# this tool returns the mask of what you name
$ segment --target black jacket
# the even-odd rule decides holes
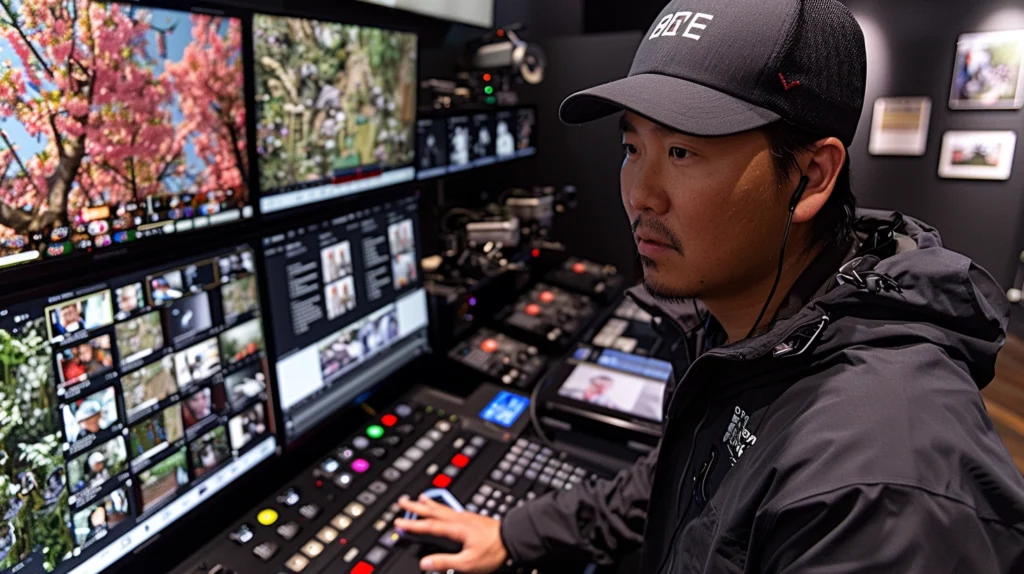
[[[502,536],[513,559],[527,564],[547,555],[582,553],[600,563],[609,563],[642,545],[642,574],[723,572],[878,573],[1024,573],[1024,481],[994,430],[979,392],[993,377],[996,356],[1004,341],[1009,308],[1003,293],[992,277],[966,257],[942,248],[937,232],[923,223],[880,212],[863,212],[856,243],[821,254],[798,281],[770,330],[756,337],[704,351],[666,391],[664,436],[659,449],[613,479],[542,497],[506,516]],[[658,323],[685,333],[676,346],[680,368],[705,345],[694,336],[705,333],[693,311],[661,307]]]

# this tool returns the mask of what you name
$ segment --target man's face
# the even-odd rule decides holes
[[[81,422],[81,426],[88,432],[94,434],[100,432],[100,421],[102,413],[98,413],[85,419]]]
[[[189,406],[193,413],[204,416],[209,413],[209,398],[207,393],[201,392],[189,398]]]
[[[624,158],[620,174],[622,200],[632,226],[643,266],[645,285],[655,297],[670,299],[711,296],[728,296],[748,288],[773,270],[776,263],[771,254],[776,251],[785,223],[787,200],[775,179],[768,141],[761,132],[751,132],[716,138],[699,138],[670,131],[631,112],[626,112],[622,118]]]
[[[90,344],[86,344],[79,345],[78,350],[78,357],[81,362],[87,362],[92,361],[93,357],[93,350]]]
[[[80,314],[76,303],[62,308],[60,312],[62,324],[66,326],[80,321]]]

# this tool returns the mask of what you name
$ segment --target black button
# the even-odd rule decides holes
[[[253,554],[264,562],[269,562],[278,552],[280,548],[276,543],[271,542],[264,542],[256,546],[253,550]]]
[[[310,503],[312,504],[307,504],[301,507],[299,511],[302,516],[309,520],[313,520],[317,518],[320,514],[322,510],[318,505]]]
[[[369,450],[370,455],[378,459],[383,459],[387,454],[387,449],[380,447],[376,447]]]
[[[285,540],[290,541],[298,535],[302,528],[296,522],[289,522],[279,526],[276,530],[279,536]]]
[[[392,447],[399,445],[401,441],[401,437],[395,435],[391,435],[384,438],[381,442],[386,445]]]
[[[395,427],[394,432],[399,435],[406,436],[412,433],[415,429],[414,425],[408,424],[403,424]]]

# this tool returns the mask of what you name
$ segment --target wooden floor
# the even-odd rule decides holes
[[[1019,469],[1024,473],[1024,341],[1011,336],[1001,352],[997,363],[995,380],[982,391],[990,415],[999,433],[1014,459]]]

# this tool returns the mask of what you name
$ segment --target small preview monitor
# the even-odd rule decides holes
[[[494,0],[360,0],[369,3],[395,8],[438,18],[462,23],[484,28],[491,28],[494,24]]]
[[[471,147],[471,159],[473,167],[480,167],[496,163],[495,123],[494,115],[490,112],[474,113],[471,119],[471,130],[473,138],[473,143]]]
[[[516,157],[517,147],[517,137],[518,121],[517,114],[515,109],[505,109],[495,112],[495,154],[498,161],[507,161]]]
[[[418,179],[426,179],[446,174],[449,162],[446,123],[444,118],[422,118],[417,121],[417,148],[416,163]]]
[[[514,127],[515,143],[515,151],[516,157],[524,157],[531,156],[536,154],[536,129],[537,125],[536,118],[536,109],[532,107],[522,107],[516,110],[516,123]]]
[[[274,393],[282,409],[284,434],[289,443],[302,436],[401,367],[429,350],[427,340],[428,314],[420,260],[418,202],[414,194],[393,201],[264,238],[264,254],[268,279],[269,311],[274,317],[272,324],[277,352],[273,362],[278,386]],[[227,384],[229,401],[257,389],[253,383],[234,382],[229,376]]]
[[[249,177],[241,19],[144,6],[83,0],[62,0],[44,6],[39,0],[9,1],[4,27],[8,32],[0,40],[0,167],[0,268],[102,250],[154,236],[183,232],[236,221],[253,215]],[[51,41],[57,29],[68,31],[61,41]]]
[[[246,245],[212,252],[170,265],[68,284],[0,305],[0,348],[15,343],[20,352],[9,357],[0,373],[0,414],[7,421],[17,413],[34,413],[6,430],[0,445],[10,462],[2,472],[8,484],[19,489],[4,511],[11,532],[17,532],[17,539],[0,537],[3,571],[76,573],[102,572],[275,452],[276,442],[268,416],[263,332],[258,295],[247,286],[254,278],[252,249]],[[244,424],[245,440],[229,441],[233,419],[257,409],[265,414],[258,424]],[[246,302],[227,303],[238,291],[245,294]]]
[[[446,117],[448,145],[448,173],[453,173],[473,168],[473,156],[475,144],[475,133],[473,129],[473,123],[470,116],[461,115]]]
[[[665,386],[672,372],[672,366],[665,361],[633,355],[612,350],[605,350],[595,364],[586,362],[577,363],[559,387],[557,393],[559,397],[583,403],[592,407],[599,407],[629,416],[656,422],[662,421],[662,403]]]
[[[415,34],[322,21],[257,14],[253,18],[253,33],[258,166],[261,211],[272,213],[413,180],[415,176],[416,67],[417,39]]]

